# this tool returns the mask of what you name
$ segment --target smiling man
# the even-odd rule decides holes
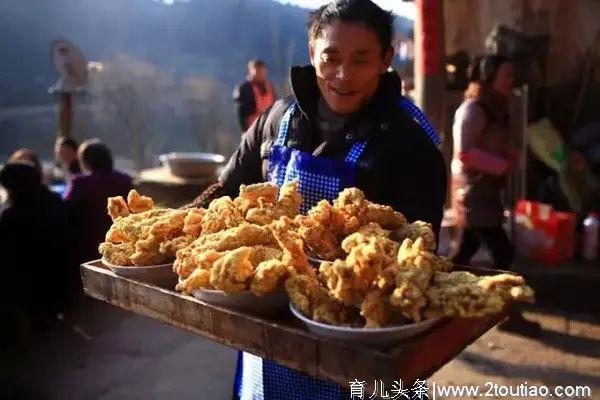
[[[388,72],[393,55],[392,40],[393,16],[368,0],[338,0],[311,12],[308,24],[308,42],[311,65],[292,68],[290,74],[293,95],[277,102],[260,116],[246,132],[239,147],[229,161],[217,183],[195,200],[196,206],[206,206],[212,198],[222,195],[237,196],[240,185],[269,181],[280,186],[290,180],[298,180],[300,193],[304,200],[301,208],[304,212],[322,199],[333,200],[345,187],[358,186],[374,202],[391,206],[405,215],[409,221],[420,220],[432,223],[437,232],[441,222],[446,192],[446,171],[443,158],[436,146],[439,140],[418,109],[401,95],[401,80],[395,72]],[[349,393],[334,384],[317,380],[266,360],[245,353],[239,359],[236,395],[243,399],[332,399],[349,398]]]

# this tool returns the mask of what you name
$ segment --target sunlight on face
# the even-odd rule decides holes
[[[317,81],[321,94],[326,102],[333,111],[342,114],[347,114],[357,111],[367,103],[377,90],[381,76],[391,64],[393,53],[391,48],[384,52],[374,32],[357,24],[341,22],[334,22],[326,27],[321,34],[309,47],[311,62],[316,69]]]

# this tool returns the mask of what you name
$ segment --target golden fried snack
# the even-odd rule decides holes
[[[215,233],[238,226],[244,222],[244,219],[242,215],[236,207],[230,197],[226,196],[214,200],[211,202],[202,219],[201,228],[202,234]]]
[[[431,224],[421,221],[416,221],[410,224],[406,224],[393,233],[394,239],[401,243],[405,239],[410,239],[414,242],[420,237],[423,241],[426,249],[433,252],[436,248],[436,237]]]
[[[129,210],[133,213],[139,213],[150,210],[154,207],[154,201],[150,197],[142,196],[134,189],[129,192],[127,198],[127,202]]]
[[[315,274],[314,269],[309,265],[308,258],[304,250],[304,244],[300,235],[294,231],[294,223],[289,217],[283,217],[269,225],[269,227],[275,239],[283,251],[283,257],[282,261],[293,268],[299,273],[304,274]]]
[[[216,261],[211,269],[210,282],[211,286],[226,293],[234,293],[246,290],[247,286],[247,281],[253,276],[255,268],[250,261],[250,256],[253,249],[249,247],[242,247],[229,251],[221,258]]]
[[[360,245],[368,244],[372,239],[376,242],[378,249],[386,258],[384,262],[389,265],[394,262],[397,256],[398,250],[400,245],[396,242],[388,238],[390,233],[390,231],[382,229],[377,223],[370,223],[360,228],[359,231],[347,236],[342,242],[341,247],[346,253],[350,253],[352,249]]]
[[[202,230],[202,223],[206,210],[202,208],[190,208],[184,220],[183,234],[197,238],[201,234]]]
[[[277,201],[279,188],[277,186],[270,183],[256,183],[258,184],[245,185],[241,184],[239,192],[239,197],[240,199],[255,200],[257,205],[259,199],[273,204]]]
[[[210,280],[211,274],[211,270],[197,268],[184,280],[177,284],[175,289],[183,293],[188,294],[192,294],[194,290],[211,288]]]
[[[195,237],[183,235],[185,236],[179,236],[169,240],[160,243],[159,248],[159,252],[166,254],[170,254],[174,257],[178,251],[187,247],[193,242],[194,238]]]
[[[266,225],[284,216],[292,218],[299,214],[302,198],[297,191],[298,183],[295,181],[283,185],[280,191],[279,199],[274,203],[270,198],[267,202],[261,197],[249,201],[253,205],[245,212],[245,217],[248,222],[260,225]]]
[[[342,212],[347,218],[352,217],[356,217],[360,220],[364,220],[364,217],[367,211],[368,203],[364,194],[362,191],[356,188],[348,188],[343,190],[333,202],[333,207]]]
[[[404,226],[407,221],[403,214],[396,211],[391,207],[368,202],[366,212],[362,218],[362,223],[376,223],[385,229],[396,230]]]
[[[268,227],[244,223],[239,226],[219,232],[210,234],[202,235],[191,244],[199,251],[215,250],[219,252],[238,248],[244,246],[256,246],[260,245],[269,246],[276,244],[275,238]]]
[[[426,317],[443,316],[458,316],[466,318],[479,317],[500,312],[511,302],[520,301],[533,301],[533,290],[526,285],[523,277],[507,274],[479,277],[468,272],[457,271],[449,273],[438,272],[433,276],[432,284],[427,291],[428,306],[425,312]]]
[[[290,218],[294,218],[300,211],[300,208],[303,201],[301,196],[298,191],[298,181],[294,181],[285,184],[281,187],[278,200],[276,205],[285,213],[283,214]]]
[[[343,234],[345,225],[347,221],[343,213],[336,209],[327,200],[322,200],[316,206],[309,210],[307,216],[300,216],[296,217],[296,222],[299,227],[298,231],[312,255],[325,260],[334,260],[345,256],[340,246],[340,241]]]
[[[424,275],[412,269],[398,269],[395,278],[395,288],[389,298],[389,303],[405,316],[417,322],[421,321],[421,311],[427,303],[424,289],[421,286]]]
[[[135,251],[135,247],[133,243],[129,242],[115,244],[110,242],[104,242],[99,245],[99,251],[107,262],[114,265],[123,266],[129,266],[133,265],[132,260],[131,262],[130,257]]]
[[[319,271],[319,277],[325,284],[328,289],[330,294],[333,298],[346,305],[360,305],[364,298],[369,285],[365,285],[365,280],[357,275],[353,266],[348,264],[344,261],[339,259],[332,262],[322,262]]]
[[[122,196],[112,197],[108,198],[108,203],[107,207],[108,211],[108,214],[114,222],[118,217],[124,217],[128,216],[130,212],[126,202]]]
[[[303,314],[315,320],[336,325],[347,324],[351,319],[352,311],[341,304],[328,295],[327,289],[322,286],[317,278],[306,275],[296,275],[287,279],[285,283],[285,287],[292,302],[297,309]]]
[[[250,289],[255,295],[262,296],[274,292],[279,286],[290,274],[289,266],[285,263],[278,259],[271,259],[260,263],[256,268],[251,284]]]
[[[186,278],[197,268],[196,261],[192,256],[193,248],[192,246],[188,246],[181,249],[176,252],[176,259],[174,262],[173,271],[181,277]]]
[[[169,254],[161,253],[160,248],[160,241],[155,240],[151,237],[147,239],[137,241],[135,245],[135,252],[130,257],[130,259],[135,266],[159,265],[171,262],[173,259],[174,254]]]
[[[389,322],[391,315],[391,310],[385,295],[377,290],[370,290],[365,297],[361,305],[360,315],[365,319],[365,328],[376,328],[384,326]]]

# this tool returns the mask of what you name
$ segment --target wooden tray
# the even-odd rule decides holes
[[[116,275],[96,260],[82,265],[81,270],[84,289],[87,295],[136,313],[150,317],[234,348],[252,353],[322,379],[327,379],[348,387],[350,381],[357,379],[368,383],[378,379],[388,383],[401,379],[406,384],[411,384],[418,379],[426,379],[455,357],[466,347],[490,329],[504,317],[503,313],[479,319],[452,318],[439,324],[431,330],[388,351],[366,347],[346,345],[316,336],[306,330],[303,324],[289,313],[283,314],[278,319],[263,319],[206,303],[168,288],[163,288]],[[472,272],[482,274],[503,272],[468,268]]]

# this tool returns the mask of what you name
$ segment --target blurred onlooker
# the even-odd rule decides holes
[[[239,126],[244,133],[262,113],[273,104],[277,97],[274,87],[267,79],[267,67],[264,61],[255,59],[248,62],[248,74],[245,82],[235,87],[233,94],[236,105]]]
[[[74,177],[68,186],[65,195],[71,216],[76,242],[76,254],[78,263],[95,259],[99,257],[98,246],[104,239],[105,235],[111,224],[110,218],[107,214],[107,198],[115,196],[126,196],[132,187],[131,177],[114,169],[112,153],[108,147],[98,139],[90,139],[79,145],[78,156],[83,173]]]
[[[501,196],[507,174],[518,165],[518,154],[509,144],[508,100],[512,90],[514,79],[512,61],[500,56],[487,56],[480,60],[473,70],[472,81],[465,92],[465,99],[456,111],[453,128],[454,152],[452,163],[453,185],[453,207],[459,224],[463,229],[462,239],[452,261],[457,264],[467,265],[482,244],[491,254],[495,267],[506,269],[510,269],[515,255],[514,247],[507,234],[502,227],[504,210]],[[500,327],[506,329],[534,335],[539,334],[540,326],[526,320],[517,312],[512,314],[510,319]]]
[[[4,166],[0,172],[0,183],[8,191],[8,206],[0,216],[0,254],[2,254],[2,284],[0,290],[0,307],[4,307],[4,311],[14,308],[25,310],[36,321],[45,319],[60,311],[64,305],[69,287],[69,274],[71,246],[66,207],[59,197],[42,184],[39,167],[28,161],[11,161]]]
[[[26,161],[32,163],[37,169],[41,171],[41,163],[37,154],[37,153],[30,149],[26,148],[22,148],[15,151],[10,157],[8,161],[10,162],[17,161]]]
[[[62,173],[63,178],[67,182],[71,181],[73,177],[81,172],[79,161],[77,155],[78,146],[76,141],[70,138],[63,137],[59,137],[55,143],[54,151],[55,159]]]
[[[491,253],[495,267],[509,268],[514,258],[514,248],[502,226],[504,209],[501,197],[505,175],[514,166],[509,145],[508,116],[508,100],[513,84],[513,64],[506,59],[499,56],[489,56],[481,60],[478,67],[474,68],[473,79],[465,93],[465,99],[456,111],[453,128],[454,144],[454,154],[452,166],[454,186],[453,203],[457,219],[463,229],[463,237],[453,261],[459,264],[468,264],[482,243]]]

